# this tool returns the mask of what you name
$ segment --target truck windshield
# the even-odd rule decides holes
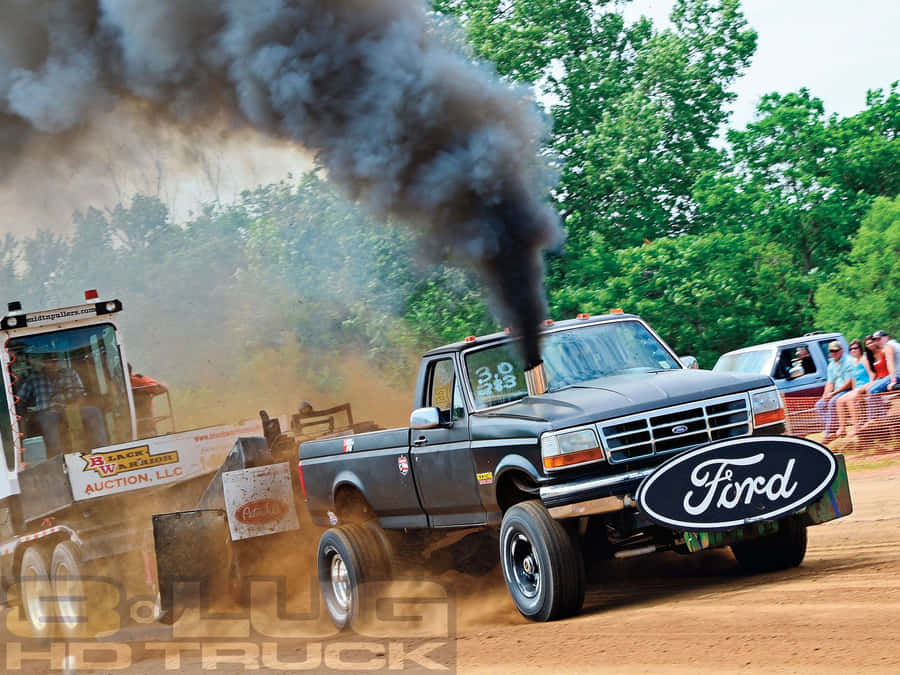
[[[713,368],[713,371],[720,372],[728,372],[754,374],[769,374],[769,365],[773,357],[772,350],[764,349],[728,354],[721,356]]]
[[[570,386],[616,375],[643,373],[660,370],[681,369],[680,365],[660,341],[639,321],[625,320],[565,329],[545,334],[542,338],[541,349],[549,390],[554,391]],[[518,400],[527,395],[523,361],[514,342],[507,342],[469,352],[465,356],[467,375],[478,409]]]
[[[15,405],[23,448],[23,458],[26,463],[36,462],[64,452],[81,451],[131,440],[131,417],[128,404],[124,372],[114,328],[110,323],[13,338],[6,346],[11,358],[10,370],[14,383]]]

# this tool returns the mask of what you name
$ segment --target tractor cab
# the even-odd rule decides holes
[[[13,380],[14,407],[23,446],[23,457],[26,463],[42,460],[63,452],[84,452],[91,449],[128,441],[132,438],[131,416],[125,373],[116,338],[115,327],[111,324],[96,324],[12,338],[6,346],[12,362],[10,372]]]
[[[5,397],[8,414],[0,414],[0,429],[8,466],[16,466],[18,470],[61,454],[89,452],[93,449],[128,442],[138,437],[138,430],[131,384],[124,354],[113,318],[123,308],[118,299],[32,313],[22,313],[20,303],[10,303],[9,313],[0,320],[0,328],[5,334],[5,348],[2,352],[4,386],[0,401]],[[96,293],[88,291],[85,299],[96,299]]]

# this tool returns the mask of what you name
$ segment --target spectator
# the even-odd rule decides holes
[[[823,395],[816,403],[814,407],[825,422],[825,434],[823,438],[823,443],[829,443],[837,437],[834,432],[837,421],[835,406],[840,397],[846,394],[854,387],[854,366],[849,357],[845,355],[841,343],[833,340],[829,345],[829,360],[827,368],[827,380]]]
[[[878,330],[873,334],[873,338],[878,341],[883,351],[883,356],[888,375],[879,378],[874,381],[869,389],[869,393],[876,394],[888,391],[895,391],[900,390],[900,386],[898,386],[898,373],[900,373],[900,344],[896,340],[891,338],[887,332],[883,330]]]
[[[815,373],[816,369],[815,363],[813,358],[809,352],[807,345],[801,345],[796,348],[795,355],[793,361],[793,367],[799,366],[803,368],[803,374]]]
[[[83,402],[87,394],[82,381],[75,370],[64,365],[63,361],[55,354],[46,356],[39,362],[38,370],[28,376],[17,393],[23,405],[34,415],[44,440],[47,460],[63,451],[61,426],[63,422],[63,414],[66,404]],[[102,413],[96,406],[82,405],[80,411],[83,426],[91,448],[102,447],[108,443]]]
[[[868,356],[859,339],[853,339],[849,345],[849,354],[851,361],[854,365],[854,388],[847,395],[840,397],[836,405],[838,424],[837,437],[857,435],[858,429],[860,408],[867,391],[867,385],[873,379],[874,373],[868,360]],[[866,340],[867,351],[871,350],[871,346],[874,339],[871,335]],[[848,433],[846,429],[848,419],[854,429]]]
[[[145,438],[155,435],[156,431],[155,420],[153,408],[153,397],[165,393],[169,390],[166,385],[148,376],[134,372],[130,362],[128,366],[138,428],[138,437]]]

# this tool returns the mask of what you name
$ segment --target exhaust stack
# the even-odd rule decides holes
[[[548,390],[546,375],[543,362],[539,360],[537,364],[525,370],[525,376],[529,395],[534,396],[544,394]]]

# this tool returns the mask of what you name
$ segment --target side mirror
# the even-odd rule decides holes
[[[440,426],[440,413],[438,407],[428,407],[416,409],[410,414],[410,429],[430,429]]]
[[[684,355],[679,357],[680,360],[686,369],[698,369],[699,365],[697,360],[695,356],[689,355]]]

